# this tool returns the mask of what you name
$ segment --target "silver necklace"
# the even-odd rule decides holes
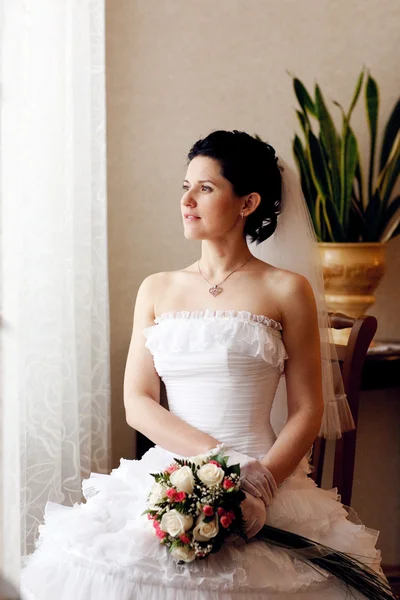
[[[214,297],[218,295],[223,291],[223,287],[220,287],[222,283],[224,283],[227,279],[229,277],[235,272],[246,265],[250,260],[253,256],[250,256],[250,258],[246,260],[246,262],[237,268],[229,274],[228,275],[225,279],[218,284],[213,284],[205,278],[200,268],[199,260],[198,263],[198,268],[199,272],[205,281],[211,285],[212,287],[208,290],[210,294]]]

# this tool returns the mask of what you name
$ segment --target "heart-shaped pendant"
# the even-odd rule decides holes
[[[209,293],[215,297],[223,291],[223,289],[217,285],[215,285],[209,289]]]

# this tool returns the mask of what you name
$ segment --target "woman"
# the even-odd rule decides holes
[[[321,427],[327,431],[339,413],[347,420],[344,396],[338,411],[324,410],[327,365],[322,369],[320,331],[316,298],[309,280],[297,273],[277,267],[257,258],[249,249],[246,239],[263,245],[280,226],[282,172],[272,147],[244,133],[217,131],[192,147],[180,202],[185,238],[202,241],[201,259],[181,270],[151,275],[140,286],[135,305],[133,331],[125,372],[124,399],[128,423],[157,444],[139,461],[124,461],[110,476],[94,474],[82,485],[87,503],[69,508],[49,504],[37,549],[23,572],[22,585],[26,600],[133,600],[195,600],[344,599],[348,594],[338,580],[261,541],[234,540],[206,560],[177,565],[156,537],[143,512],[153,479],[150,474],[167,467],[174,456],[192,456],[206,453],[224,442],[230,462],[240,462],[246,498],[242,506],[250,539],[265,523],[298,533],[354,555],[379,570],[380,555],[375,546],[377,533],[350,522],[334,490],[320,491],[310,479],[306,456]],[[276,434],[270,422],[272,404],[281,403],[283,381],[287,413]],[[298,246],[290,238],[286,244],[286,255],[294,256],[306,246],[305,238]],[[166,385],[169,411],[160,405],[160,377]],[[301,227],[301,222],[290,218],[293,231]]]

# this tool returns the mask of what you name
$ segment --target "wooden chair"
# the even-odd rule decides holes
[[[358,422],[360,388],[363,365],[368,348],[375,334],[377,327],[377,319],[372,316],[363,316],[356,319],[340,313],[330,313],[330,323],[332,328],[337,329],[351,328],[349,339],[346,346],[336,345],[337,352],[342,374],[345,391],[356,427]],[[350,506],[351,501],[354,469],[357,429],[344,433],[342,437],[335,442],[335,448],[333,478],[333,487],[337,487],[343,504]],[[326,440],[318,437],[313,448],[311,463],[314,468],[311,476],[319,486],[321,486],[325,455]]]

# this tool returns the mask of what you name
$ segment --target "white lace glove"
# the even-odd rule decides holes
[[[277,484],[271,472],[265,467],[258,460],[246,455],[238,453],[232,449],[225,446],[225,444],[221,444],[207,453],[207,457],[220,451],[226,456],[228,466],[239,463],[241,471],[240,481],[243,491],[247,492],[261,499],[266,507],[272,502],[277,490]]]

